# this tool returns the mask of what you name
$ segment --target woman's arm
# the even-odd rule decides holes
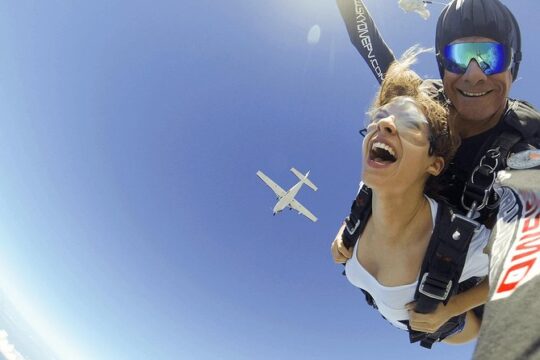
[[[468,342],[477,338],[479,333],[481,324],[481,320],[477,318],[473,311],[468,311],[466,314],[465,325],[463,330],[453,335],[449,336],[441,341],[450,344],[462,344]]]

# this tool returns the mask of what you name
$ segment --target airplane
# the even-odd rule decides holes
[[[309,171],[304,175],[293,167],[289,170],[296,175],[300,181],[287,191],[284,190],[261,171],[257,171],[257,176],[263,180],[275,193],[277,196],[278,201],[273,209],[273,216],[280,212],[285,208],[294,209],[314,222],[318,219],[307,209],[295,199],[295,197],[304,183],[316,192],[318,188],[308,179]]]

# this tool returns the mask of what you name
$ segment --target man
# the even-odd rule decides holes
[[[451,2],[443,11],[437,23],[436,40],[437,59],[443,82],[444,93],[457,113],[454,124],[462,139],[462,143],[446,176],[448,187],[444,192],[451,201],[467,209],[477,194],[471,181],[475,169],[482,159],[490,160],[486,155],[506,141],[514,158],[534,148],[540,148],[540,115],[528,103],[507,99],[512,83],[517,78],[521,53],[521,40],[519,26],[512,13],[499,0],[467,0]],[[491,359],[504,354],[503,358],[539,358],[540,322],[529,315],[540,313],[540,287],[538,276],[525,278],[524,273],[538,271],[537,255],[534,246],[515,237],[519,232],[519,226],[528,223],[538,215],[531,211],[528,219],[523,209],[519,218],[508,219],[504,207],[513,209],[516,203],[523,203],[535,196],[534,191],[524,194],[522,190],[515,194],[507,190],[492,241],[490,279],[490,294],[475,354],[475,359]],[[493,41],[504,46],[500,48],[506,57],[511,53],[513,57],[497,63],[477,57],[466,64],[452,61],[454,55],[457,60],[466,60],[471,56],[454,53],[459,51],[481,53],[481,46],[478,42]],[[512,186],[516,189],[525,189],[519,182],[528,177],[532,184],[539,171],[529,171],[525,174],[514,172],[514,177],[501,184]],[[489,224],[491,215],[488,207],[496,209],[497,200],[492,195],[481,217]],[[499,160],[496,170],[504,169],[507,165],[504,157]],[[516,230],[511,235],[500,230],[507,229],[512,225]],[[534,251],[519,252],[523,244]],[[509,286],[503,298],[501,292],[506,282]],[[522,236],[534,241],[530,231]],[[531,161],[530,167],[538,165]],[[501,139],[515,137],[509,141]],[[512,163],[512,156],[508,162]],[[477,172],[479,178],[483,177]]]
[[[519,163],[520,168],[534,167],[540,163],[533,158],[540,155],[533,149],[540,149],[540,114],[526,102],[509,99],[508,94],[517,76],[521,59],[521,40],[519,26],[512,13],[498,0],[454,0],[444,8],[438,20],[436,34],[436,56],[442,80],[426,80],[425,85],[433,95],[448,103],[455,116],[449,120],[462,138],[462,144],[444,176],[445,187],[442,192],[451,204],[472,215],[480,211],[480,222],[492,226],[496,219],[500,196],[492,187],[497,171]],[[492,251],[500,258],[490,272],[490,297],[475,356],[488,359],[495,354],[509,353],[508,358],[514,358],[539,356],[540,321],[508,322],[502,330],[498,312],[508,315],[507,309],[518,309],[521,300],[536,314],[540,313],[540,301],[532,302],[520,294],[539,295],[538,276],[529,276],[537,273],[540,259],[528,258],[529,267],[524,266],[509,274],[512,264],[505,256],[521,256],[510,250],[520,246],[512,236],[495,237]],[[338,4],[353,43],[367,62],[379,81],[393,56],[380,36],[361,0],[338,0]],[[352,256],[351,251],[342,242],[343,225],[331,248],[335,262],[343,262]],[[508,224],[520,225],[535,220],[523,210],[517,218],[499,217],[496,230],[508,228]],[[500,284],[504,275],[516,279],[511,296],[497,298],[495,284]],[[516,191],[499,191],[504,194],[503,203],[513,210],[512,204],[521,204],[526,200]],[[514,337],[497,336],[503,331],[508,335],[512,330],[522,340],[517,347]],[[514,187],[524,175],[513,172],[512,176],[519,180],[513,182]],[[528,254],[538,248],[527,242]]]

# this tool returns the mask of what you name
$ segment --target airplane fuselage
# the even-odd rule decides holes
[[[300,182],[295,185],[282,197],[279,200],[276,204],[273,209],[274,214],[275,214],[282,211],[282,210],[288,206],[295,197],[301,188],[304,182]]]

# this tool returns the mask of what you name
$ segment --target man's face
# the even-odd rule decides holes
[[[445,92],[457,111],[458,117],[456,124],[458,132],[467,137],[486,131],[497,124],[505,109],[507,97],[512,84],[512,77],[510,69],[503,72],[487,76],[481,69],[475,60],[471,60],[465,73],[461,74],[456,74],[445,69],[443,83]],[[458,39],[452,43],[477,42],[494,42],[494,40],[487,38],[474,36]]]

